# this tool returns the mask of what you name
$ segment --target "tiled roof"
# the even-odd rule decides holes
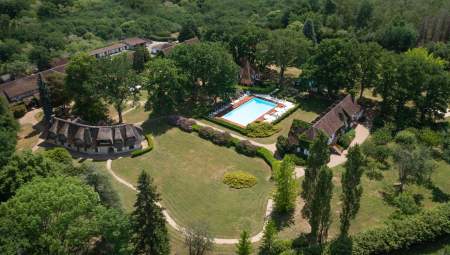
[[[96,49],[90,52],[90,55],[95,55],[118,49],[128,46],[126,44],[122,43],[117,43],[106,47]]]
[[[134,38],[127,38],[123,40],[124,43],[130,46],[134,47],[134,46],[143,44],[147,43],[147,41],[143,39],[136,37],[132,37]]]

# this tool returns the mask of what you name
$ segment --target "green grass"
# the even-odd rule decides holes
[[[262,229],[267,200],[272,189],[272,185],[268,180],[270,176],[270,168],[262,159],[252,158],[237,154],[234,150],[217,146],[192,134],[185,133],[175,128],[162,133],[154,132],[155,149],[151,152],[136,158],[123,158],[113,161],[112,167],[116,174],[134,184],[135,184],[141,169],[149,172],[154,179],[162,198],[162,204],[166,207],[173,218],[182,226],[188,226],[199,222],[206,223],[215,237],[236,238],[243,229],[248,229],[253,235]],[[258,183],[250,189],[235,190],[222,183],[223,176],[227,171],[244,170],[256,176]],[[131,209],[128,200],[132,199],[130,194],[122,194],[121,197],[125,207]],[[119,193],[127,192],[119,189]]]
[[[129,123],[135,123],[142,122],[148,119],[149,117],[150,111],[145,111],[144,106],[142,105],[140,105],[128,112],[123,116],[124,122]]]

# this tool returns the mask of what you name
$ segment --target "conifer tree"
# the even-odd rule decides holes
[[[133,68],[137,73],[141,73],[144,69],[145,68],[145,64],[150,60],[150,56],[149,52],[146,48],[142,46],[138,46],[135,51],[133,55]]]
[[[316,34],[313,20],[309,19],[307,19],[304,25],[303,32],[305,36],[311,40],[314,44],[314,45],[317,44],[317,36]]]
[[[365,158],[361,151],[360,147],[357,145],[349,149],[347,157],[348,159],[345,165],[345,170],[341,177],[342,195],[341,199],[342,201],[342,211],[340,217],[341,223],[340,230],[342,236],[347,236],[350,225],[350,220],[355,218],[360,206],[360,200],[363,190],[361,183],[361,177],[363,173],[365,162]]]
[[[275,207],[278,212],[285,213],[290,211],[295,208],[295,201],[297,192],[296,189],[296,182],[294,178],[294,170],[295,166],[293,160],[289,157],[285,157],[282,162],[279,171],[278,175],[276,176],[277,182],[277,188],[276,193],[274,197]]]
[[[133,232],[132,242],[134,246],[134,254],[165,255],[170,253],[169,239],[162,208],[157,204],[160,200],[160,196],[157,191],[152,179],[144,170],[139,177],[137,186],[138,192],[136,201],[134,207],[136,208],[132,214]]]
[[[51,120],[52,112],[53,114],[52,106],[51,104],[49,91],[47,86],[43,80],[41,75],[43,74],[39,73],[38,78],[38,87],[40,99],[44,114],[44,120],[46,124],[49,124]]]
[[[328,163],[330,156],[328,145],[328,141],[327,137],[323,133],[319,133],[318,137],[314,140],[310,147],[309,154],[307,161],[307,165],[305,171],[305,177],[302,183],[302,189],[301,196],[305,203],[304,207],[302,209],[302,214],[304,218],[309,219],[311,216],[311,205],[315,194],[317,181],[319,172],[322,166],[326,165]]]
[[[263,255],[275,255],[276,253],[274,245],[277,240],[277,230],[274,221],[270,220],[267,224],[264,230],[264,234],[263,236],[261,245],[259,249],[260,249],[260,254]]]
[[[244,230],[241,234],[239,242],[236,246],[237,250],[236,251],[237,255],[250,255],[252,251],[252,248],[248,232]]]
[[[331,208],[330,204],[332,196],[332,191],[333,187],[332,178],[333,177],[331,169],[326,166],[322,166],[319,172],[318,177],[316,188],[318,192],[314,193],[311,203],[311,212],[310,216],[309,221],[311,227],[310,240],[312,244],[322,244],[327,241],[328,234],[328,230],[330,226],[331,222]]]

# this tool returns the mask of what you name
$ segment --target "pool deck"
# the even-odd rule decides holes
[[[265,120],[264,116],[267,114],[271,114],[276,112],[275,108],[282,108],[286,107],[286,106],[280,103],[274,102],[270,100],[251,95],[244,98],[238,102],[232,105],[216,115],[215,118],[217,118],[223,121],[225,121],[231,124],[242,128],[246,128],[246,126],[244,126],[238,123],[231,121],[227,119],[223,118],[223,116],[237,108],[248,102],[254,98],[258,98],[277,104],[277,106],[270,110],[262,114],[257,118],[249,124],[259,121],[261,122]]]

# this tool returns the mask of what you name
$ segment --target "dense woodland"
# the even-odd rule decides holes
[[[277,240],[275,223],[269,222],[259,249],[260,254],[380,254],[407,247],[417,243],[435,240],[450,233],[448,199],[443,193],[443,204],[431,210],[420,209],[418,199],[406,191],[407,185],[414,184],[431,187],[430,176],[434,169],[433,160],[450,162],[450,135],[448,123],[443,120],[450,101],[450,1],[442,0],[283,0],[195,0],[170,1],[138,0],[0,0],[0,74],[10,74],[15,78],[49,68],[53,58],[70,57],[65,77],[56,75],[39,82],[45,117],[57,106],[92,123],[108,122],[108,105],[117,110],[118,122],[123,122],[122,114],[128,102],[140,100],[139,88],[147,91],[146,108],[156,115],[180,114],[196,117],[203,116],[220,103],[236,95],[238,66],[247,61],[260,72],[273,75],[256,88],[278,88],[280,95],[292,98],[306,94],[334,101],[343,92],[360,98],[360,103],[371,110],[373,123],[372,137],[364,144],[350,149],[341,180],[342,189],[339,239],[329,240],[333,171],[325,165],[331,157],[326,136],[320,136],[311,143],[311,155],[302,161],[306,169],[300,196],[305,202],[301,214],[311,227],[311,233],[300,234],[297,240]],[[71,155],[63,148],[36,153],[15,151],[16,137],[19,127],[2,98],[0,98],[0,240],[0,250],[6,254],[170,254],[169,235],[161,208],[155,204],[161,199],[151,177],[143,171],[137,183],[138,193],[133,213],[123,213],[118,197],[107,177],[93,165],[73,162]],[[293,174],[297,158],[292,155],[275,159],[272,153],[259,150],[250,144],[233,140],[229,133],[217,136],[184,118],[177,125],[217,144],[235,148],[239,153],[252,156],[261,155],[271,167],[276,184],[275,209],[280,214],[292,212],[298,193]],[[364,173],[374,179],[379,178],[381,169],[391,167],[399,172],[397,190],[390,189],[383,196],[397,209],[385,226],[353,236],[349,236],[349,228],[359,209],[362,192],[361,177]],[[170,54],[150,59],[148,52],[139,47],[131,58],[128,54],[97,60],[85,52],[124,38],[134,36],[163,41],[184,40],[197,36],[202,43],[177,46]],[[185,240],[190,254],[202,254],[212,249],[212,241],[206,230],[201,229],[186,229]],[[253,253],[248,233],[243,231],[235,253],[245,255]],[[284,74],[289,66],[301,69],[301,76],[293,79]],[[278,151],[288,150],[279,140]],[[275,65],[277,72],[267,71]]]

